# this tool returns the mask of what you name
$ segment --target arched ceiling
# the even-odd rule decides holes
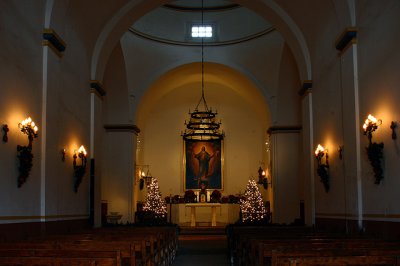
[[[256,38],[273,30],[272,24],[254,12],[249,9],[229,1],[204,1],[202,9],[202,2],[198,0],[192,1],[175,1],[157,8],[146,14],[134,23],[130,29],[130,31],[141,36],[161,42],[187,45],[200,44],[201,38],[194,39],[190,36],[192,24],[196,24],[213,25],[213,38],[203,38],[205,44],[232,44]]]
[[[178,88],[185,87],[193,88],[194,94],[198,95],[199,100],[201,96],[201,82],[200,63],[193,63],[180,66],[166,73],[153,83],[147,91],[142,99],[136,115],[136,120],[140,126],[143,120],[146,120],[146,114],[150,114],[152,109],[157,107],[159,103],[165,96]],[[267,124],[270,123],[270,111],[265,104],[263,97],[260,93],[259,89],[246,77],[233,69],[220,64],[210,63],[206,64],[207,72],[204,77],[205,81],[205,98],[210,92],[210,87],[215,86],[221,86],[229,89],[235,94],[240,95],[242,100],[251,103],[253,111],[259,118]]]
[[[104,26],[101,32],[98,36],[92,55],[92,66],[91,71],[92,79],[101,80],[104,73],[104,69],[111,51],[124,33],[134,24],[149,13],[158,8],[163,8],[164,5],[182,1],[150,0],[131,0],[124,5]],[[296,60],[300,74],[301,80],[306,80],[311,79],[311,64],[309,52],[307,44],[302,32],[296,23],[282,7],[274,1],[267,0],[255,1],[233,0],[232,3],[245,7],[257,14],[261,17],[270,21],[283,37],[290,48]],[[231,8],[234,10],[239,8]],[[246,24],[246,21],[241,24]]]

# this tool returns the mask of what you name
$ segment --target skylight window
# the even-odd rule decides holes
[[[191,36],[194,38],[209,38],[213,37],[213,30],[212,26],[208,25],[203,26],[199,25],[196,25],[192,26],[192,31]]]

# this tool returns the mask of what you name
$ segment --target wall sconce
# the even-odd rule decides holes
[[[66,149],[64,148],[60,151],[61,155],[61,158],[62,162],[65,162],[66,153]]]
[[[141,178],[143,178],[146,184],[146,186],[149,186],[150,185],[152,180],[152,176],[149,172],[149,171]]]
[[[31,148],[32,146],[33,139],[38,137],[37,131],[38,133],[38,127],[36,126],[34,121],[29,117],[20,123],[19,122],[18,126],[23,133],[27,135],[28,135],[29,144],[28,144]]]
[[[145,179],[144,181],[145,173],[146,172],[141,172],[141,174],[139,176],[139,187],[141,191],[144,187],[144,185]]]
[[[4,132],[3,138],[3,142],[6,142],[4,143],[8,142],[8,135],[7,135],[9,131],[8,125],[6,124],[4,124],[2,128],[2,129]]]
[[[328,154],[328,150],[319,144],[318,145],[315,151],[315,154],[317,162],[317,173],[320,177],[320,180],[323,184],[326,192],[328,192],[330,188],[329,171],[329,162],[328,158],[329,158]],[[325,163],[322,162],[323,157],[325,157]]]
[[[262,168],[261,165],[258,170],[259,177],[258,184],[263,184],[265,176],[266,176],[265,172]]]
[[[364,131],[364,135],[368,135],[366,136],[368,137],[370,144],[372,140],[372,134],[376,129],[377,131],[378,126],[382,124],[382,120],[381,119],[377,119],[373,116],[370,113],[364,123],[363,127]]]
[[[147,187],[148,186],[151,184],[152,177],[149,171],[149,165],[136,165],[136,169],[137,177],[136,182],[139,182],[139,187],[141,191],[144,187],[145,182]]]
[[[260,166],[258,170],[258,177],[259,179],[257,183],[263,185],[264,189],[267,189],[268,188],[268,184],[271,184],[271,182],[268,182],[268,178],[267,178],[265,170],[263,170],[261,166]]]
[[[367,135],[369,141],[369,145],[366,148],[367,155],[374,172],[375,184],[380,184],[380,182],[383,178],[383,171],[382,164],[381,160],[383,159],[383,152],[384,144],[380,143],[372,142],[372,133],[377,130],[378,126],[382,124],[382,120],[377,119],[370,114],[363,125],[364,135]]]
[[[17,145],[17,152],[18,152],[17,156],[19,160],[20,166],[19,164],[18,188],[22,186],[22,184],[26,182],[32,167],[32,161],[33,157],[32,150],[32,145],[33,139],[38,137],[38,128],[33,120],[29,117],[20,123],[18,125],[22,133],[28,135],[28,142],[29,140],[28,146]]]
[[[340,145],[338,149],[339,159],[342,160],[343,158],[343,147],[344,149],[343,145]]]
[[[397,122],[393,121],[392,120],[390,127],[392,131],[392,139],[395,140],[397,139],[397,136],[396,131],[395,131],[398,125],[397,126]]]
[[[77,152],[75,150],[73,157],[74,178],[74,191],[77,192],[79,186],[85,173],[86,169],[87,157],[86,159],[87,153],[83,145],[81,145]],[[76,161],[78,157],[81,159],[81,165],[77,165],[77,163]]]

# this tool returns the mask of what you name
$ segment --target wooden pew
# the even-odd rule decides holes
[[[274,250],[272,256],[271,264],[258,264],[261,265],[283,266],[316,265],[357,265],[361,266],[372,265],[392,265],[394,266],[399,265],[398,257],[400,256],[400,252],[387,252],[383,249],[375,254],[370,254],[368,249],[353,250],[333,249],[323,249],[319,250]]]
[[[82,252],[105,251],[116,251],[120,252],[121,259],[120,260],[122,265],[171,265],[175,256],[177,245],[177,238],[176,229],[172,227],[159,228],[125,227],[120,228],[105,228],[86,231],[78,234],[62,235],[48,237],[34,241],[15,243],[0,243],[0,250],[10,249],[19,250],[17,249],[33,250],[78,250]]]
[[[382,261],[395,261],[397,264],[397,259],[400,255],[400,247],[399,243],[380,241],[375,241],[367,239],[348,239],[342,240],[336,239],[321,243],[316,243],[311,241],[307,241],[303,243],[299,242],[272,244],[260,243],[260,251],[261,255],[258,261],[247,262],[247,265],[281,265],[282,261],[284,261],[283,265],[291,265],[298,262],[295,261],[313,261],[308,257],[327,257],[326,263],[332,263],[337,260],[331,259],[336,257],[351,261],[354,265],[358,261],[367,260],[370,256],[371,264],[372,266],[378,256],[386,259]],[[357,259],[348,257],[361,257]],[[290,260],[292,264],[287,264]],[[385,263],[380,263],[376,265],[381,265]],[[339,266],[344,264],[335,264]],[[396,264],[387,264],[390,265],[398,265]],[[360,265],[365,265],[361,263]]]
[[[121,257],[119,251],[94,251],[64,250],[32,249],[12,250],[0,249],[0,265],[4,266],[25,265],[38,265],[45,266],[50,265],[89,266],[117,266],[121,265]]]
[[[229,228],[228,231],[229,244],[231,249],[231,264],[236,265],[270,265],[275,262],[279,265],[346,265],[340,261],[348,261],[348,265],[397,265],[397,259],[400,255],[400,241],[386,241],[377,239],[355,238],[346,238],[342,235],[317,233],[307,228],[279,227],[243,227]],[[316,255],[309,252],[321,252]],[[325,259],[314,259],[321,257]]]

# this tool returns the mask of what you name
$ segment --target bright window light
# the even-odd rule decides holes
[[[191,36],[194,38],[210,38],[213,36],[212,27],[213,26],[206,26],[194,25],[196,26],[192,26],[192,32]]]

